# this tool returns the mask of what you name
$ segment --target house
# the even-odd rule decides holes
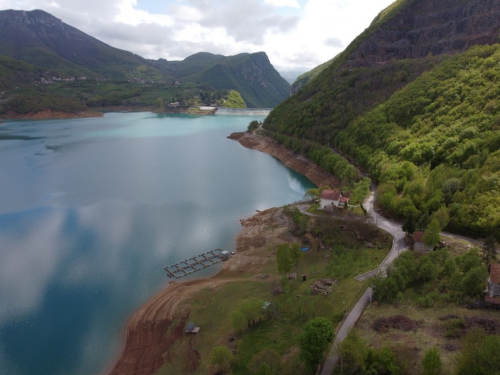
[[[417,231],[413,233],[413,251],[428,252],[432,250],[433,250],[432,246],[426,245],[423,241],[423,237],[426,233],[421,231]]]
[[[488,280],[488,287],[487,294],[485,298],[486,301],[495,304],[500,304],[500,264],[491,264],[490,269],[490,276]]]
[[[349,203],[349,199],[346,193],[345,196],[341,191],[327,190],[322,190],[320,197],[321,201],[320,208],[327,210],[337,208],[341,208],[345,206]]]
[[[169,102],[168,107],[173,108],[174,108],[178,107],[180,103],[178,102],[172,102],[174,103],[170,103]]]
[[[200,329],[200,327],[195,327],[197,326],[193,323],[188,323],[186,327],[186,328],[185,332],[187,333],[194,334],[198,333]]]

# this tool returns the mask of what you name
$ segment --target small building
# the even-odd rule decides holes
[[[229,252],[224,250],[225,251],[221,251],[220,256],[221,259],[224,260],[228,260],[231,256]]]
[[[340,191],[330,190],[322,190],[320,197],[321,201],[320,208],[326,210],[345,207],[349,203],[349,199],[348,194],[344,194]]]
[[[199,332],[200,328],[201,327],[195,327],[197,326],[193,323],[188,323],[186,327],[186,333],[195,334]]]
[[[413,251],[428,252],[432,250],[433,250],[432,246],[426,245],[423,241],[423,237],[426,233],[421,231],[417,231],[413,233]]]
[[[170,103],[169,102],[168,107],[173,108],[174,108],[178,107],[180,103],[178,102],[172,102],[174,103]]]
[[[500,304],[500,264],[491,264],[490,269],[490,275],[488,281],[488,288],[487,293],[485,299],[488,302],[495,304]]]

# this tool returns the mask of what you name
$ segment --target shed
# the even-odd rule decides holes
[[[201,327],[195,327],[197,326],[193,323],[188,323],[186,327],[186,333],[190,333],[195,334],[199,332],[200,328]]]
[[[229,259],[231,255],[230,254],[229,252],[224,250],[225,251],[221,251],[220,256],[221,259],[225,260]]]
[[[432,250],[432,247],[427,245],[423,242],[423,237],[425,233],[426,232],[417,231],[413,233],[413,242],[414,240],[413,250],[418,251],[424,252],[428,252]]]

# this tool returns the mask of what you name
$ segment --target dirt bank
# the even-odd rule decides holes
[[[263,137],[254,133],[246,132],[241,133],[233,133],[226,138],[236,140],[245,147],[267,153],[275,157],[288,167],[306,176],[317,186],[328,186],[332,188],[339,187],[340,183],[336,178],[325,171],[320,167],[311,161],[301,155],[295,154],[291,151],[268,137]]]
[[[81,118],[98,117],[102,117],[104,113],[98,112],[89,111],[79,112],[70,112],[53,111],[49,109],[34,113],[22,114],[22,115],[9,111],[4,115],[2,115],[1,119],[25,119],[29,120],[50,119],[64,119]]]
[[[128,322],[124,337],[125,342],[120,356],[109,373],[115,375],[144,375],[153,374],[163,365],[170,362],[170,356],[169,349],[173,347],[178,339],[182,339],[190,310],[187,300],[195,293],[206,288],[215,288],[223,284],[240,280],[242,273],[251,272],[258,272],[262,265],[270,261],[268,257],[263,255],[268,246],[274,246],[285,241],[292,241],[296,240],[288,233],[288,227],[292,222],[283,212],[282,208],[273,208],[257,214],[252,217],[241,221],[242,229],[236,238],[236,250],[237,254],[228,261],[223,263],[223,269],[216,275],[207,279],[201,279],[184,282],[171,282],[167,287],[152,298],[135,313]],[[196,352],[191,350],[181,353],[191,365],[190,372],[194,371],[200,363]]]

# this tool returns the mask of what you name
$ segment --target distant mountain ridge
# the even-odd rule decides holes
[[[274,107],[288,96],[290,86],[271,65],[265,53],[243,54],[229,57],[202,52],[188,57],[184,61],[149,60],[130,52],[112,47],[66,24],[57,18],[41,10],[26,11],[6,10],[0,12],[0,54],[41,68],[72,76],[101,77],[116,79],[170,80],[202,81],[212,85],[215,89],[238,90],[249,106],[262,107]]]

